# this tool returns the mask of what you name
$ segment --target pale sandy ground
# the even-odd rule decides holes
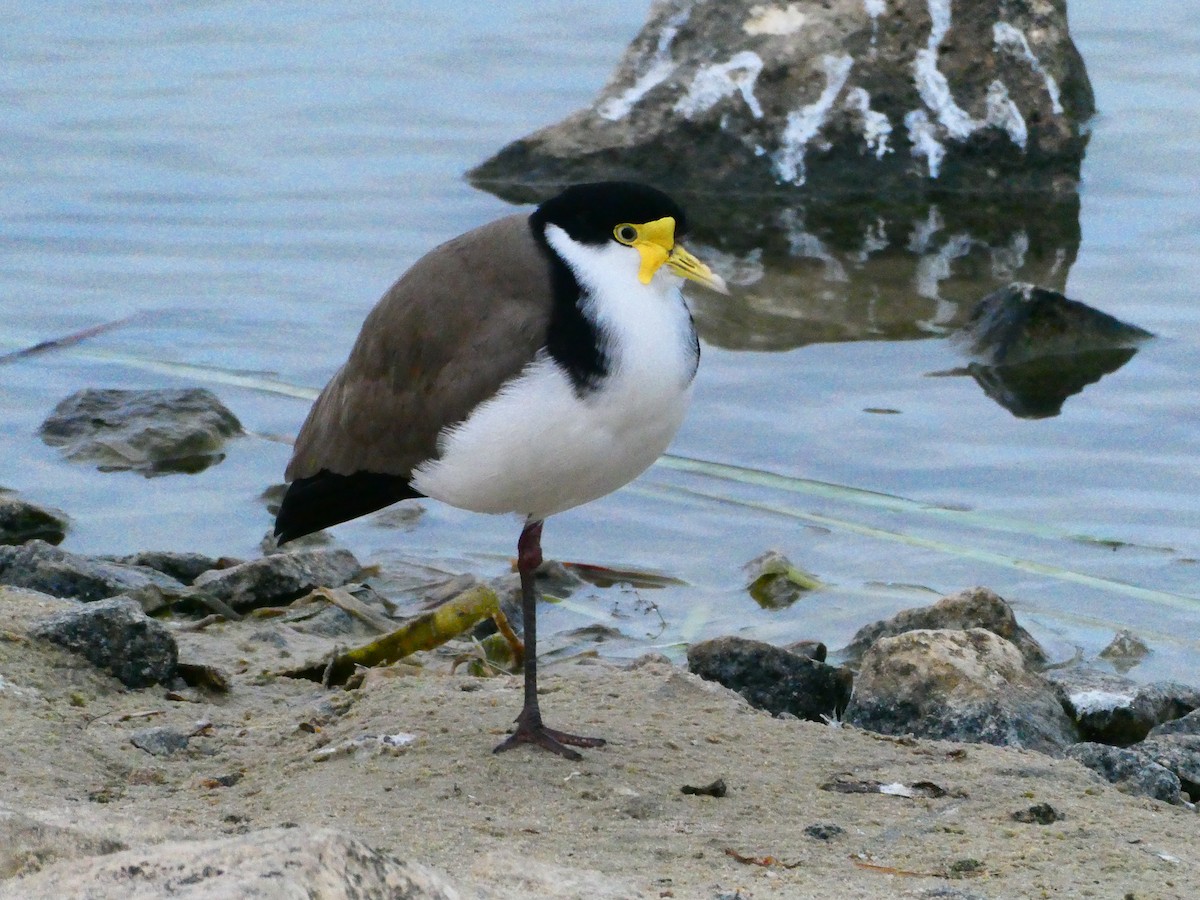
[[[1120,793],[1077,764],[1023,751],[925,741],[897,741],[846,728],[773,718],[746,705],[737,695],[657,661],[627,671],[590,659],[551,667],[544,679],[543,709],[551,723],[605,736],[612,742],[577,764],[525,748],[496,757],[491,752],[520,706],[520,680],[449,675],[437,664],[424,673],[377,671],[359,691],[326,691],[314,683],[250,674],[234,675],[231,693],[170,700],[162,688],[128,692],[75,656],[24,640],[21,618],[8,613],[0,627],[0,805],[131,846],[172,839],[206,838],[289,823],[334,827],[398,856],[437,868],[468,897],[691,898],[1079,897],[1200,898],[1200,821],[1195,812]],[[835,793],[821,787],[838,778],[904,783],[933,782],[949,792],[939,799]],[[133,747],[132,732],[157,725],[188,731],[204,720],[212,724],[183,752],[161,759]],[[0,849],[0,875],[47,865],[81,848],[48,840],[39,847],[8,843]],[[393,755],[365,751],[319,760],[316,752],[362,735],[415,734],[412,744]],[[1049,803],[1065,817],[1050,825],[1017,823],[1010,816],[1036,803]],[[729,785],[725,798],[683,795],[680,786],[708,784],[719,777]],[[804,833],[813,824],[835,824],[845,833],[825,841]],[[186,652],[223,641],[219,626]],[[21,897],[19,882],[0,882],[0,896]],[[222,665],[235,667],[246,642],[229,649]]]

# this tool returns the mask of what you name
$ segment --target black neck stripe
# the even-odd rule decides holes
[[[545,223],[531,220],[530,226],[535,238],[550,264],[553,305],[546,341],[546,348],[551,357],[568,373],[577,396],[581,396],[595,390],[609,371],[609,361],[599,328],[584,312],[582,288],[570,267],[549,244],[545,234]]]

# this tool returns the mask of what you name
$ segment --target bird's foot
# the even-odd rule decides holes
[[[494,748],[494,753],[500,753],[514,748],[521,744],[531,744],[557,754],[569,760],[577,761],[583,757],[571,747],[595,748],[606,745],[604,738],[580,736],[545,727],[538,714],[528,715],[524,710],[517,720],[516,728],[511,735]]]

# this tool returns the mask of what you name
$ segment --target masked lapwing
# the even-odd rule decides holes
[[[602,497],[634,479],[664,451],[684,418],[700,354],[697,336],[680,288],[685,278],[725,293],[724,281],[678,243],[688,227],[682,208],[660,191],[635,183],[607,182],[571,186],[527,215],[510,216],[471,231],[430,251],[393,285],[366,319],[347,361],[320,394],[301,429],[286,475],[289,485],[274,527],[280,544],[409,498],[430,497],[469,511],[523,516],[517,556],[524,618],[524,705],[513,732],[495,751],[530,742],[574,760],[581,757],[571,746],[597,747],[605,741],[546,728],[538,706],[534,571],[542,561],[540,538],[546,517]]]

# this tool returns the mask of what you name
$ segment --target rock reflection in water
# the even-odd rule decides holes
[[[1027,284],[1013,284],[992,293],[980,301],[955,339],[972,359],[966,369],[988,396],[1020,418],[1044,418],[1058,415],[1066,399],[1124,365],[1152,334],[1056,292]]]

